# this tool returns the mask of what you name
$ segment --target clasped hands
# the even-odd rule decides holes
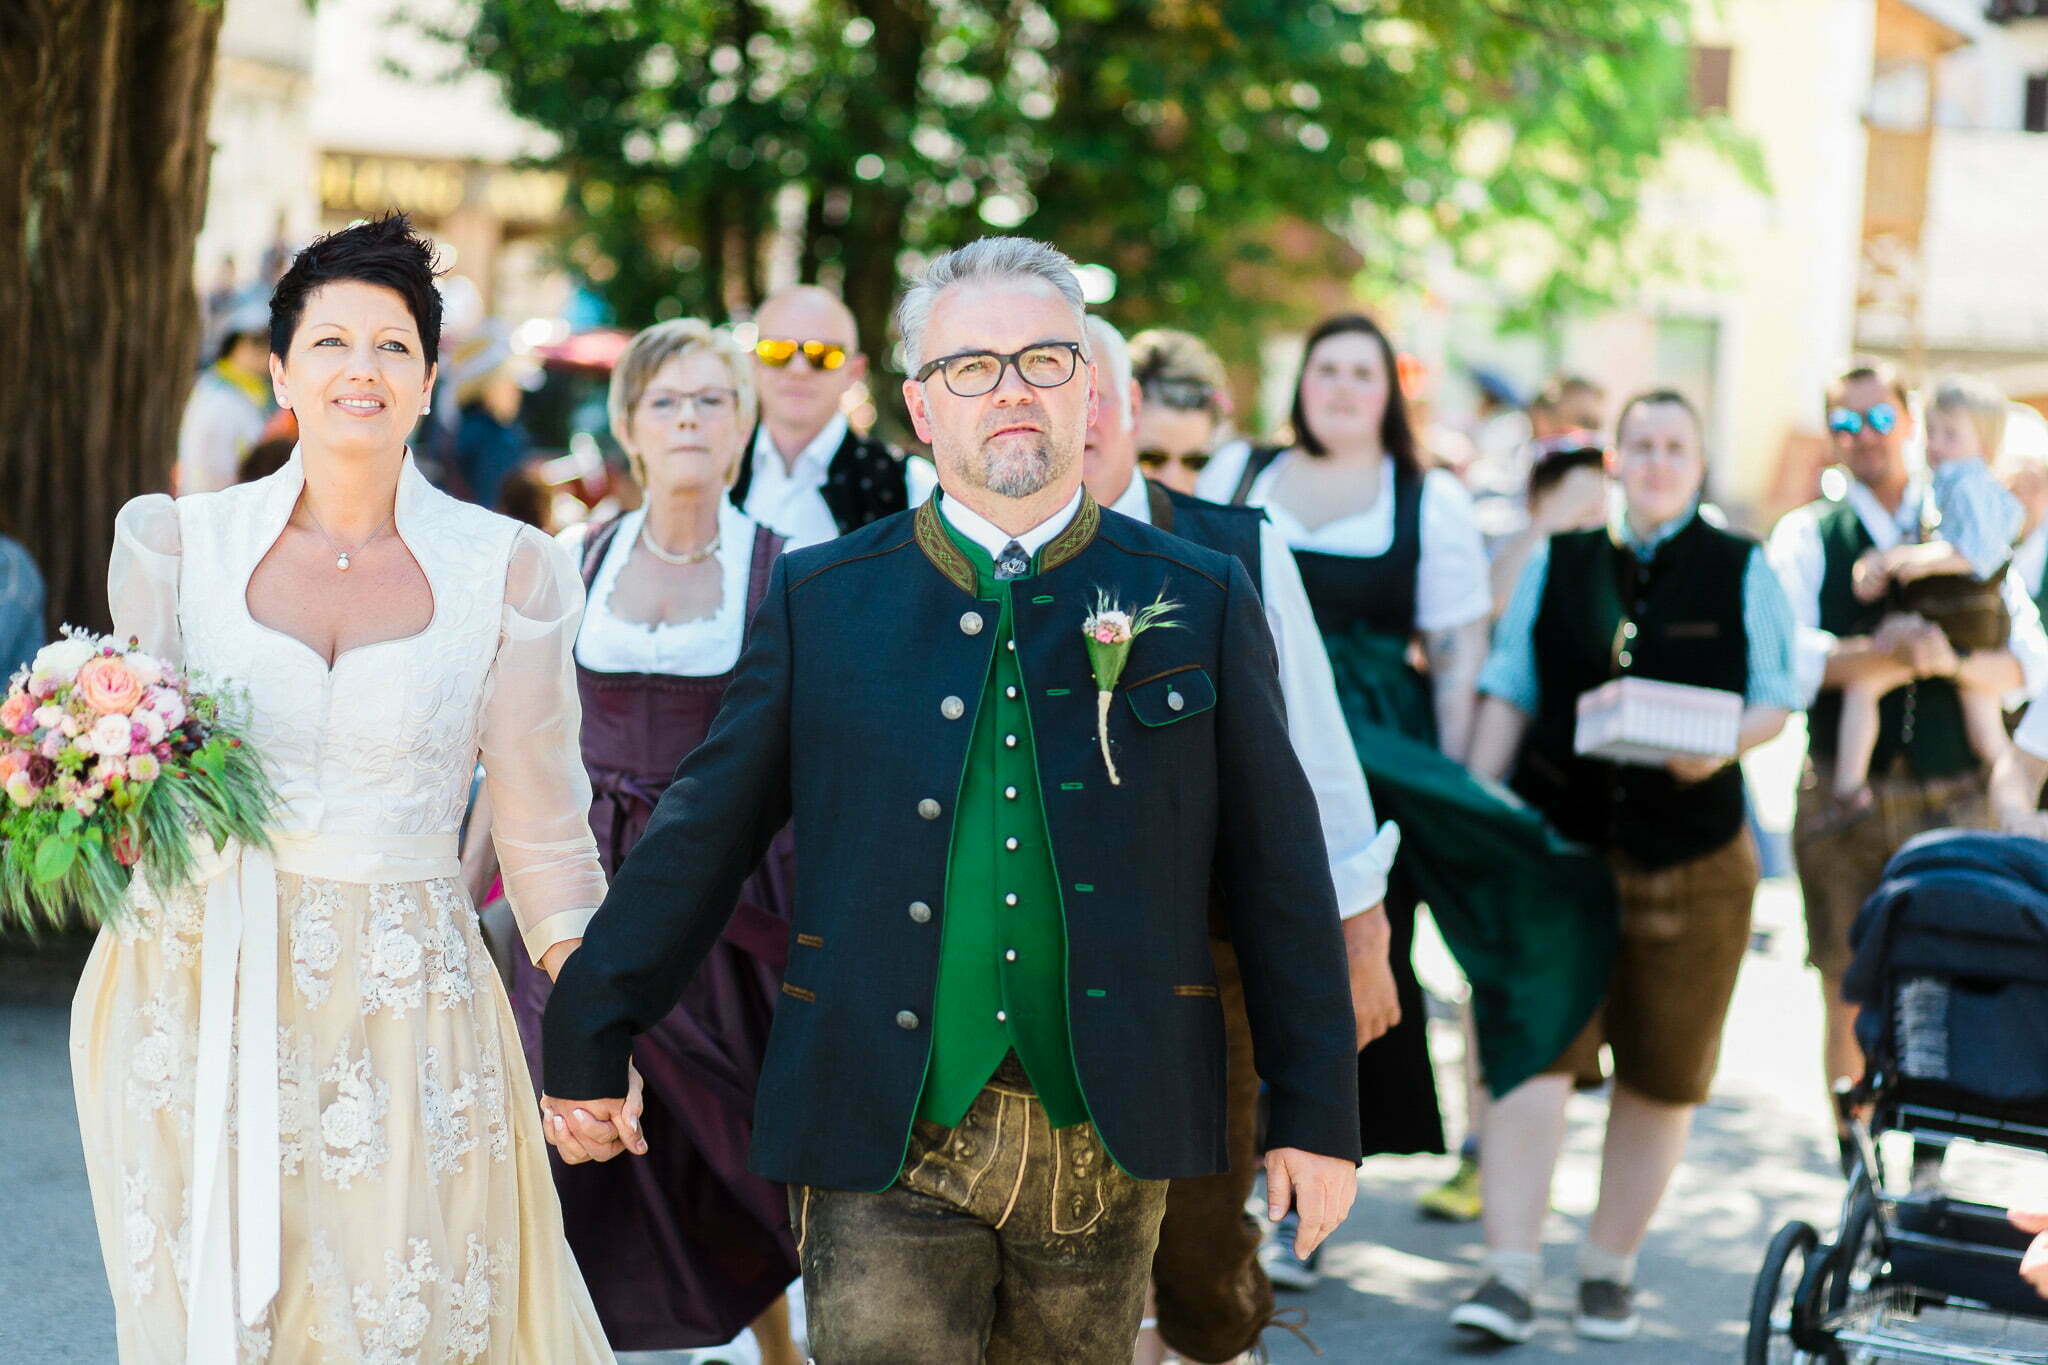
[[[629,1061],[627,1093],[623,1098],[588,1100],[564,1100],[543,1094],[540,1099],[545,1137],[566,1164],[575,1165],[595,1161],[607,1161],[625,1151],[644,1156],[649,1149],[640,1125],[643,1108],[643,1081]]]

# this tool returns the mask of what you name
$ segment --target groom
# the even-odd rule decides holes
[[[908,408],[939,469],[941,494],[923,506],[780,561],[721,712],[705,743],[685,761],[557,984],[544,1021],[547,1135],[571,1162],[643,1150],[630,1038],[667,1013],[732,912],[737,888],[785,821],[802,831],[792,954],[760,1090],[752,1166],[789,1187],[816,1358],[824,1365],[951,1365],[974,1361],[1128,1363],[1169,1179],[1225,1169],[1225,1051],[1207,930],[1210,885],[1219,884],[1241,961],[1259,1071],[1272,1096],[1267,1167],[1274,1214],[1298,1206],[1305,1252],[1349,1212],[1359,1145],[1353,1031],[1342,937],[1313,797],[1287,739],[1272,642],[1246,572],[1233,560],[1101,509],[1081,490],[1079,454],[1096,397],[1079,288],[1067,257],[1036,241],[991,237],[936,259],[900,302]],[[1107,711],[1108,767],[1098,734],[1097,684],[1080,626],[1101,595],[1130,610],[1165,599],[1173,622],[1138,635]]]

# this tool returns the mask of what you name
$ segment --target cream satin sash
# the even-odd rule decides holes
[[[278,1289],[281,1238],[278,1043],[278,872],[356,884],[413,882],[460,876],[456,836],[354,836],[277,832],[268,851],[232,842],[220,853],[201,848],[194,876],[207,892],[202,935],[194,1139],[189,1184],[192,1212],[186,1365],[215,1365],[238,1358],[237,1304],[242,1325],[260,1324]],[[232,1162],[227,1152],[230,1119],[236,1133]]]

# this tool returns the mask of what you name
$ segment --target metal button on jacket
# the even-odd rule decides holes
[[[918,1028],[920,1022],[917,1015],[905,1009],[896,1015],[896,1022],[899,1027],[906,1030],[914,1030]]]
[[[946,696],[940,704],[940,711],[945,718],[951,720],[960,719],[964,714],[965,707],[961,698],[957,696]]]
[[[917,808],[918,814],[923,818],[929,820],[937,820],[941,814],[941,806],[937,800],[930,798],[925,798],[919,801]]]
[[[959,622],[960,628],[964,634],[971,636],[979,634],[984,627],[984,618],[979,612],[969,611],[961,616]]]
[[[1626,668],[1632,664],[1632,655],[1629,651],[1623,650],[1618,657],[1618,662],[1621,667]]]
[[[1186,703],[1183,695],[1176,690],[1170,690],[1166,699],[1167,704],[1170,709],[1177,712],[1183,709]]]
[[[920,901],[914,901],[909,905],[908,910],[909,917],[915,922],[921,924],[929,922],[932,915],[931,907],[927,903]]]

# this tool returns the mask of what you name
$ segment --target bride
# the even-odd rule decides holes
[[[194,888],[133,891],[127,919],[102,930],[75,999],[71,1043],[78,1110],[124,1365],[283,1361],[356,1365],[612,1361],[587,1292],[568,1250],[514,1023],[458,875],[457,834],[478,757],[485,767],[505,881],[530,956],[551,974],[573,948],[605,889],[591,832],[571,658],[583,591],[567,555],[543,534],[437,493],[416,469],[404,442],[432,390],[440,319],[431,245],[397,215],[322,237],[299,255],[272,299],[271,370],[279,401],[296,412],[302,443],[281,472],[252,484],[183,499],[139,498],[121,511],[109,579],[116,632],[246,695],[249,727],[281,794],[270,850],[228,848]]]

